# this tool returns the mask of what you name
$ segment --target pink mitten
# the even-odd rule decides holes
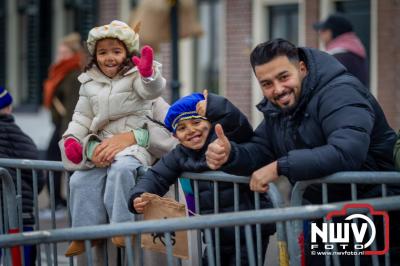
[[[133,62],[137,67],[142,77],[147,78],[152,76],[153,74],[153,50],[149,45],[148,47],[147,45],[142,48],[141,53],[141,58],[140,58],[136,56],[132,57]]]
[[[82,146],[76,139],[72,138],[68,138],[64,141],[64,145],[65,153],[66,157],[71,161],[76,164],[80,163],[82,160]]]

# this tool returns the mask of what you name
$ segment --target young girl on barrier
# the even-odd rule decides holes
[[[153,60],[153,50],[147,45],[141,51],[141,58],[134,56],[132,60],[136,66],[131,63],[131,56],[139,50],[139,34],[122,22],[113,20],[110,24],[93,28],[88,35],[87,46],[92,59],[87,68],[78,78],[81,83],[78,101],[71,121],[60,143],[64,165],[68,170],[76,170],[70,180],[70,207],[73,227],[132,221],[134,217],[128,210],[127,203],[130,189],[134,186],[138,167],[152,165],[156,158],[153,154],[160,154],[169,150],[173,145],[169,132],[151,121],[165,116],[168,106],[159,96],[165,86],[165,80],[161,75],[161,65]],[[78,255],[85,250],[83,241],[72,241],[65,255],[70,256]],[[112,242],[119,247],[124,246],[124,237],[113,237]],[[98,241],[93,241],[92,245],[98,244]]]
[[[161,196],[165,194],[182,172],[200,172],[209,170],[205,158],[205,154],[208,144],[217,138],[222,140],[227,137],[239,143],[250,139],[253,135],[253,130],[246,117],[231,103],[226,98],[213,94],[208,94],[205,90],[204,94],[194,93],[178,100],[170,107],[164,122],[166,126],[180,142],[173,150],[161,158],[144,176],[140,177],[136,185],[132,190],[130,199],[128,204],[131,211],[135,213],[142,213],[149,202],[142,199],[141,194],[145,192],[153,193]],[[233,228],[220,228],[221,265],[235,265],[235,234]],[[198,181],[200,214],[206,214],[214,213],[214,183],[210,181]],[[219,212],[234,212],[234,190],[232,184],[223,182],[218,185],[219,201]],[[254,209],[253,194],[247,185],[239,185],[239,192],[240,197],[239,210],[245,210]],[[267,247],[269,236],[275,229],[274,225],[262,225],[262,246],[264,253]],[[246,265],[248,261],[244,235],[241,229],[241,261],[238,265]],[[260,207],[264,208],[271,205],[266,196],[262,198]]]

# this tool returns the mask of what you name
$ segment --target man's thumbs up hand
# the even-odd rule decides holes
[[[206,154],[207,165],[208,165],[210,169],[215,170],[219,169],[221,166],[227,162],[231,151],[231,145],[228,138],[225,135],[222,127],[219,123],[215,126],[215,130],[217,137],[217,139],[213,141],[213,142],[209,144]]]
[[[216,124],[215,128],[216,136],[217,134],[217,139],[220,144],[225,146],[228,145],[230,146],[230,143],[228,139],[225,135],[222,127],[220,124]]]

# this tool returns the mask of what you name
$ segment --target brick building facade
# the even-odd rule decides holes
[[[400,35],[398,31],[400,24],[400,2],[396,0],[279,0],[195,0],[198,7],[198,17],[205,32],[203,36],[180,45],[180,78],[182,82],[181,95],[186,94],[191,91],[206,88],[216,91],[232,100],[256,125],[262,119],[254,106],[262,97],[249,63],[249,55],[253,46],[274,36],[273,31],[288,34],[296,44],[320,48],[317,34],[312,28],[312,24],[338,9],[350,4],[361,5],[368,16],[364,24],[368,26],[368,40],[371,82],[370,88],[381,104],[392,127],[396,129],[400,129],[400,74]],[[93,4],[68,4],[76,1],[66,1],[63,6],[57,1],[51,5],[45,5],[46,1],[37,1],[40,5],[40,12],[49,12],[48,15],[38,16],[40,21],[39,25],[51,25],[51,38],[47,38],[47,43],[43,43],[46,39],[40,39],[40,47],[52,47],[42,52],[48,55],[41,67],[45,73],[46,64],[50,62],[49,50],[54,51],[58,38],[73,30],[81,30],[84,34],[90,27],[90,23],[98,25],[107,23],[113,19],[120,19],[129,23],[132,8],[140,1],[122,0],[92,0],[84,2]],[[14,1],[7,0],[5,5],[1,6],[7,31],[2,33],[6,56],[2,65],[8,68],[0,68],[0,76],[5,80],[5,84],[16,96],[16,103],[24,104],[24,98],[30,100],[30,93],[34,93],[28,81],[37,73],[27,67],[28,63],[23,50],[10,48],[17,47],[32,47],[20,42],[25,40],[28,33],[14,15],[21,16],[21,13],[13,14],[18,10]],[[163,63],[165,76],[169,81],[171,76],[170,44],[161,44],[157,59]],[[167,91],[165,98],[170,101],[170,95]],[[278,23],[282,17],[286,19],[283,23]],[[34,79],[38,85],[41,80]],[[216,54],[210,53],[211,48]],[[38,78],[44,78],[42,73]],[[217,75],[217,85],[214,79]]]

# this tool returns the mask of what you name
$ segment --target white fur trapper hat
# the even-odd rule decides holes
[[[87,47],[90,54],[94,55],[95,46],[97,41],[102,39],[109,38],[114,38],[118,39],[123,42],[126,46],[130,54],[135,51],[138,51],[139,47],[139,35],[133,29],[123,22],[117,20],[113,20],[110,24],[97,27],[91,29],[88,35],[87,43]]]

